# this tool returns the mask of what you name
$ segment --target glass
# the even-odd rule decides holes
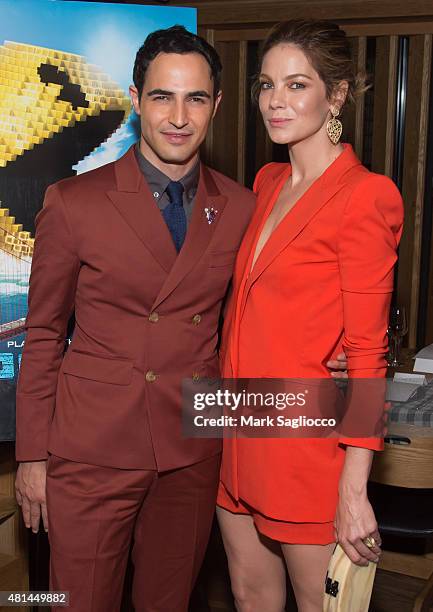
[[[407,331],[407,321],[405,307],[395,306],[391,308],[388,328],[387,332],[389,341],[389,351],[387,357],[388,365],[391,367],[396,367],[404,364],[400,360],[402,340]]]

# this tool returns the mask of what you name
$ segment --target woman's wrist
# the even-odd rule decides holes
[[[339,496],[348,499],[357,499],[367,497],[367,481],[364,479],[349,479],[341,478],[339,485]]]

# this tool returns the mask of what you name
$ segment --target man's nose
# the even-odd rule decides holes
[[[171,124],[177,128],[177,129],[181,129],[187,125],[189,121],[188,122],[187,110],[184,102],[177,102],[174,106],[169,120]]]

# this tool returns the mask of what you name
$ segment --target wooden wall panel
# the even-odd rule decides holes
[[[424,193],[426,146],[426,136],[427,127],[432,48],[432,36],[428,34],[411,37],[409,44],[408,86],[404,151],[403,185],[402,190],[405,203],[405,228],[400,248],[397,294],[397,301],[407,309],[409,326],[408,343],[410,347],[415,347],[416,341],[419,292],[423,209],[424,205]]]
[[[355,105],[350,105],[344,110],[342,118],[343,126],[343,140],[352,144],[358,156],[362,156],[364,126],[364,96],[362,96]],[[367,41],[365,37],[355,37],[351,39],[353,58],[358,71],[366,71],[366,61]]]
[[[243,183],[245,178],[245,150],[246,128],[247,74],[247,45],[246,41],[221,42],[215,40],[214,44],[221,58],[224,67],[222,82],[223,98],[221,107],[214,121],[205,146],[205,161],[228,176]],[[212,41],[212,32],[207,32],[207,39]]]
[[[374,115],[372,161],[372,171],[392,176],[392,167],[394,143],[395,89],[396,77],[398,40],[396,36],[379,37],[376,42],[376,57],[374,77]]]
[[[427,298],[427,310],[426,333],[425,344],[429,344],[433,343],[433,280],[433,247],[430,251],[429,264],[429,269],[430,271],[428,283]],[[430,226],[430,236],[433,236],[433,223]],[[430,202],[430,206],[433,206],[433,202]]]
[[[296,0],[239,0],[177,0],[176,5],[181,6],[191,6],[199,8],[199,23],[206,26],[231,27],[238,25],[249,24],[275,23],[293,17],[312,17],[317,19],[342,20],[392,20],[408,18],[412,21],[424,19],[433,17],[433,3],[429,0],[349,0],[310,0],[304,3]]]

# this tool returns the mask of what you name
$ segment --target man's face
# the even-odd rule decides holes
[[[214,84],[209,66],[204,57],[197,53],[179,54],[160,53],[149,65],[146,73],[141,100],[139,100],[137,89],[131,85],[130,92],[133,106],[141,121],[141,138],[140,147],[142,152],[152,164],[164,169],[166,165],[185,165],[194,158],[206,136],[209,125],[216,112],[221,99],[221,91],[214,97]]]

